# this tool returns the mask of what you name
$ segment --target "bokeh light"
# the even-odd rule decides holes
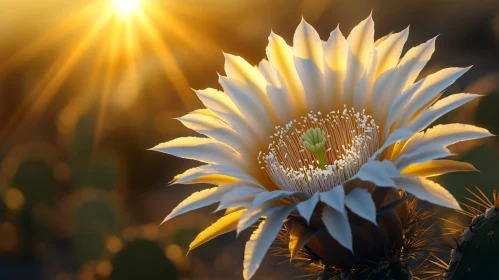
[[[24,196],[22,192],[19,189],[15,188],[9,188],[9,189],[5,191],[4,196],[5,203],[7,207],[11,210],[17,210],[23,206],[24,202]]]
[[[123,245],[122,241],[117,236],[113,235],[112,235],[108,237],[106,244],[107,250],[111,253],[116,253],[122,249]]]
[[[106,278],[111,274],[113,268],[111,262],[107,260],[105,260],[98,263],[96,269],[97,275],[101,277]]]
[[[176,263],[180,263],[183,258],[183,251],[181,247],[179,245],[175,244],[172,244],[168,245],[165,252],[167,257],[172,261]]]

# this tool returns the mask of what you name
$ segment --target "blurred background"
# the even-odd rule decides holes
[[[159,226],[163,218],[183,199],[191,193],[204,187],[200,185],[168,186],[168,182],[177,174],[197,163],[146,150],[158,144],[180,136],[194,135],[174,119],[202,106],[190,88],[218,87],[216,73],[224,73],[222,51],[242,56],[255,65],[265,56],[265,48],[271,29],[291,43],[294,31],[302,16],[317,29],[324,41],[339,23],[344,34],[373,11],[377,38],[410,25],[410,34],[406,49],[440,34],[433,57],[421,76],[445,67],[475,65],[467,74],[447,90],[446,94],[461,92],[479,93],[486,96],[448,115],[440,121],[479,124],[497,135],[499,128],[499,0],[437,0],[362,0],[134,0],[0,0],[0,167],[0,279],[241,279],[244,244],[250,234],[246,231],[236,239],[235,233],[227,234],[187,254],[188,245],[199,232],[217,219],[211,208],[184,215]],[[499,186],[499,141],[494,139],[454,146],[462,159],[475,165],[482,172],[450,175],[439,179],[461,202],[467,194],[465,187],[478,186],[489,194]],[[287,279],[300,273],[292,269],[286,259],[267,257],[254,279]],[[438,209],[448,220],[457,221],[463,218],[453,212]]]

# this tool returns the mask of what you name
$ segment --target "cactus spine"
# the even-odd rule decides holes
[[[485,212],[474,217],[470,226],[465,228],[461,236],[461,240],[457,244],[452,250],[450,256],[450,262],[442,278],[444,280],[475,279],[498,279],[499,273],[496,266],[499,264],[499,208],[496,203],[485,211]]]
[[[477,187],[477,193],[468,189],[473,197],[466,199],[478,205],[475,207],[462,203],[462,205],[468,210],[461,213],[473,218],[471,223],[465,227],[460,229],[452,229],[450,234],[461,232],[459,240],[456,240],[456,244],[452,249],[450,253],[450,260],[447,265],[441,260],[437,258],[442,265],[436,265],[446,269],[441,275],[441,280],[480,279],[499,279],[499,273],[496,266],[499,262],[499,192],[493,191],[493,201],[489,200],[482,190]],[[480,209],[486,209],[482,212]]]

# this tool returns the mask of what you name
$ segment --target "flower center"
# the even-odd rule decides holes
[[[327,191],[341,184],[356,174],[360,168],[374,153],[378,148],[378,127],[371,116],[346,108],[342,111],[333,111],[325,115],[312,112],[298,120],[293,120],[283,127],[277,126],[274,134],[270,137],[272,141],[268,146],[267,152],[260,152],[258,158],[259,162],[277,186],[283,190],[294,191],[301,191],[311,195],[317,192]]]

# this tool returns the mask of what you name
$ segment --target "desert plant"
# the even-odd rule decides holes
[[[273,255],[290,257],[295,266],[306,272],[304,276],[314,279],[413,279],[413,273],[418,273],[419,264],[425,261],[421,256],[435,250],[435,245],[431,236],[434,231],[433,224],[428,222],[432,216],[432,212],[418,208],[418,201],[415,197],[408,201],[408,196],[403,194],[401,198],[385,204],[378,208],[377,218],[379,227],[368,227],[352,216],[351,223],[357,225],[358,229],[354,235],[354,254],[339,251],[331,241],[325,240],[320,229],[311,234],[311,229],[298,220],[292,217],[288,220],[278,236],[279,242],[272,250]],[[299,248],[295,247],[302,243],[297,236],[297,232],[308,239],[308,243]],[[325,251],[334,252],[335,258],[323,255]]]
[[[433,270],[437,272],[434,276],[443,280],[478,279],[495,279],[499,278],[496,266],[499,262],[498,251],[499,253],[499,239],[497,231],[499,230],[499,196],[497,191],[493,191],[493,198],[491,201],[483,191],[478,188],[474,191],[470,191],[471,197],[465,198],[474,205],[470,205],[466,203],[462,203],[464,209],[460,213],[467,216],[469,222],[464,225],[453,223],[454,227],[448,228],[447,234],[456,235],[460,235],[455,241],[455,245],[451,248],[448,261],[435,257],[436,261],[431,262],[437,268]]]

